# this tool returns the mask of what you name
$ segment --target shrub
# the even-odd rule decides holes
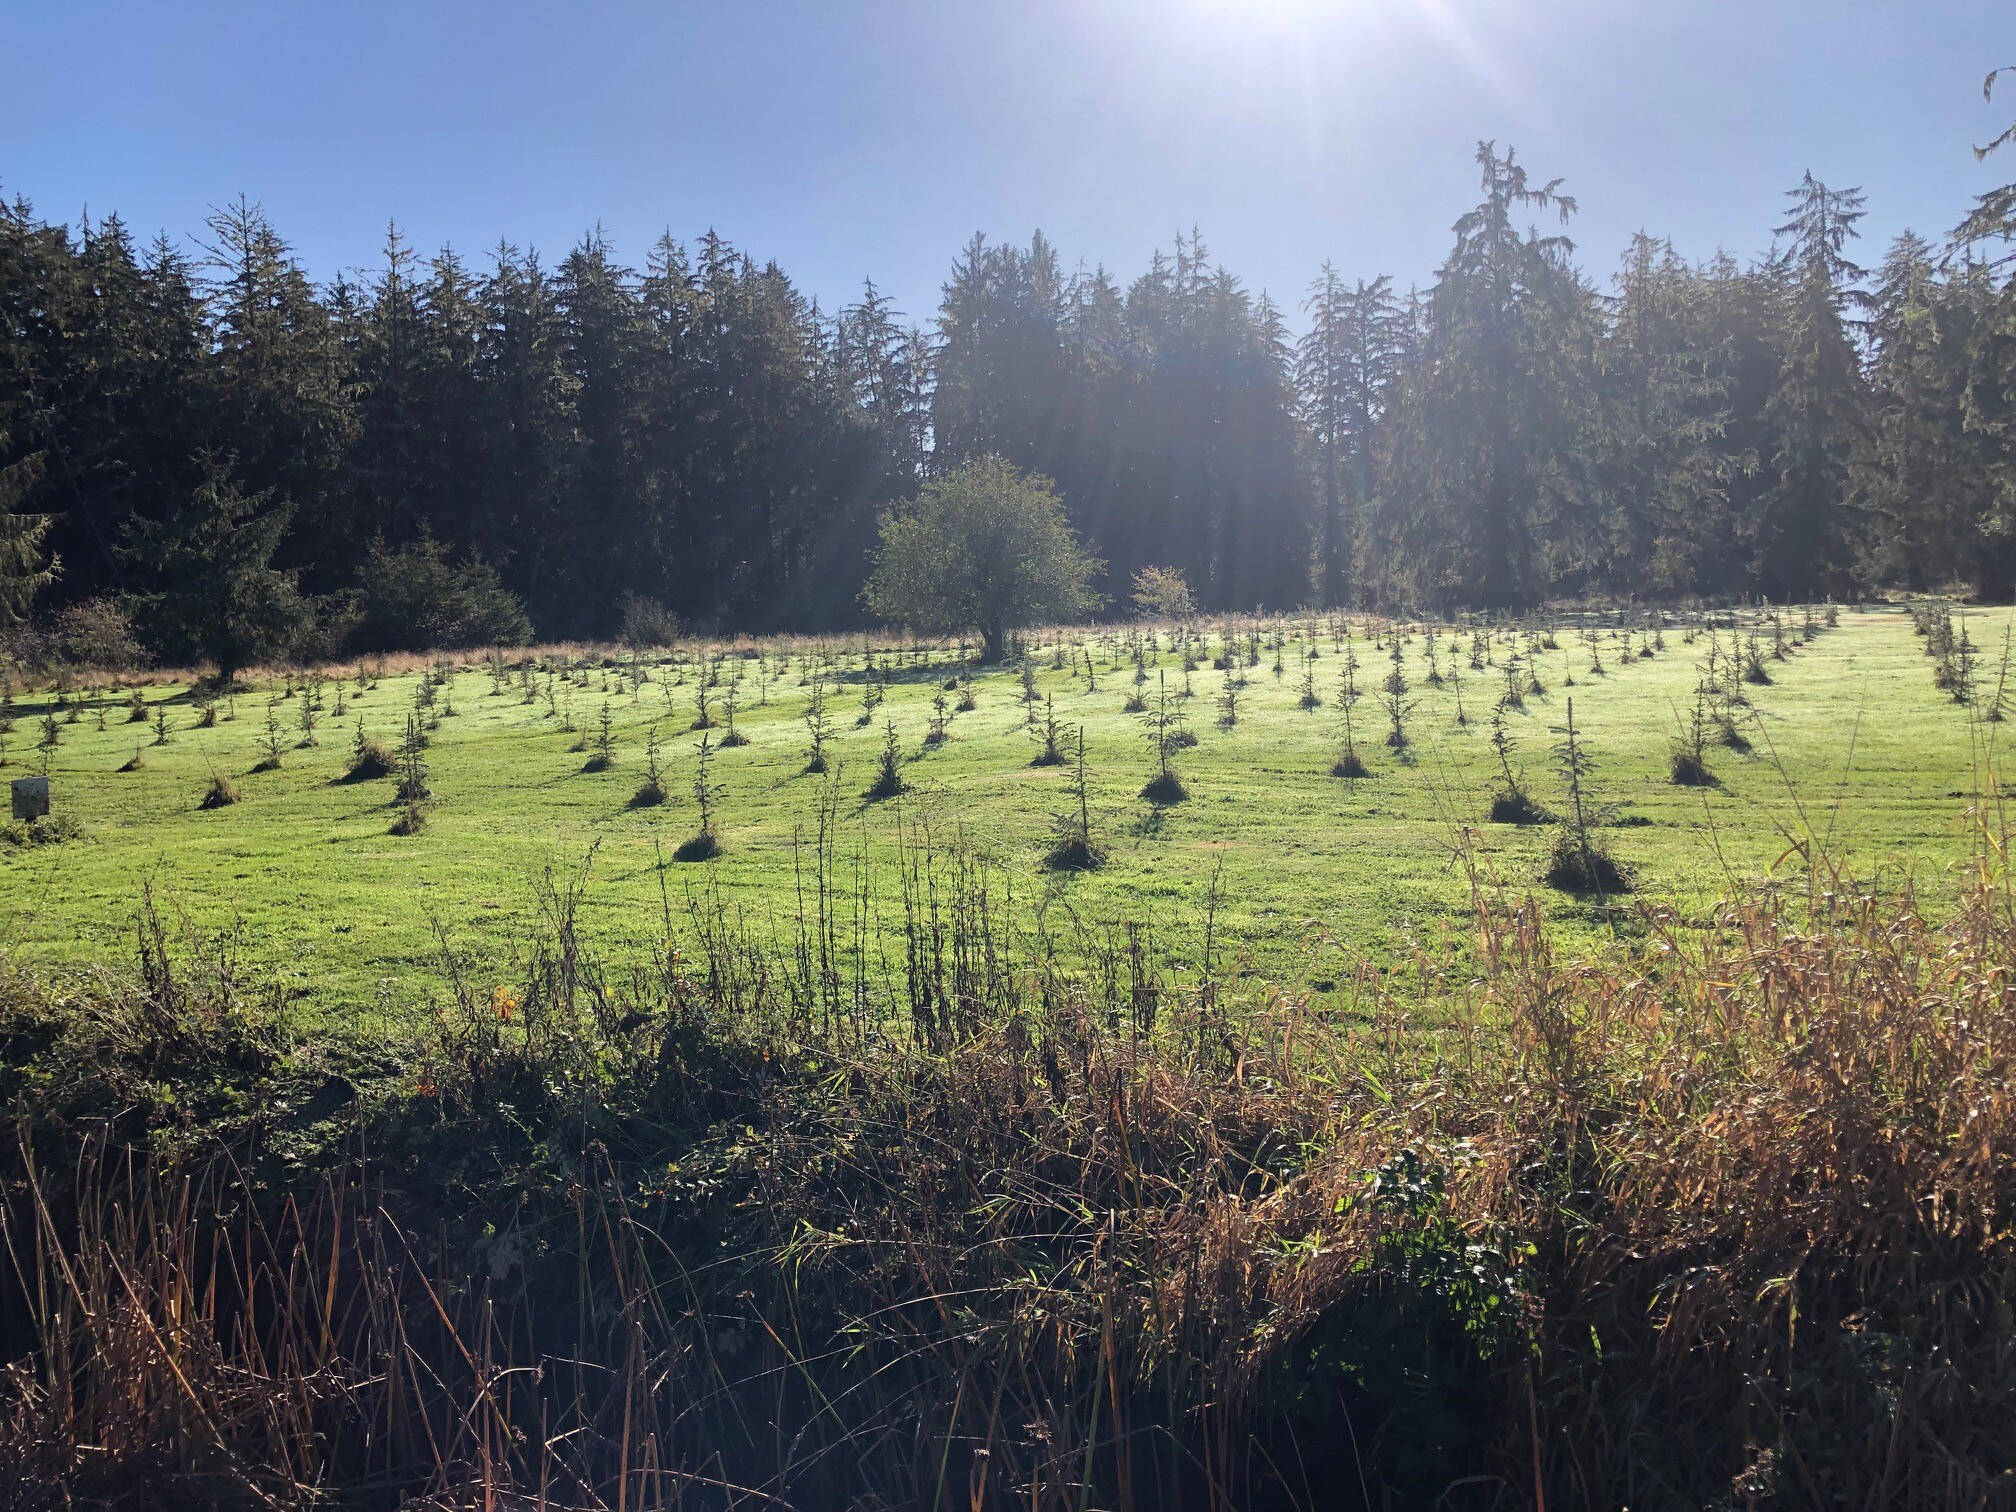
[[[97,597],[67,607],[56,616],[55,633],[62,657],[69,662],[95,667],[124,669],[144,666],[145,658],[125,606],[111,598]]]
[[[1068,618],[1095,609],[1101,601],[1090,585],[1101,565],[1082,550],[1049,478],[1023,473],[998,456],[987,456],[925,481],[918,497],[891,507],[881,519],[879,549],[862,598],[883,619],[951,635],[979,629],[985,661],[995,662],[1007,655],[1009,634],[1024,625]]]
[[[70,814],[46,814],[30,821],[12,820],[0,826],[0,842],[15,847],[35,847],[64,843],[82,837],[84,830],[82,823]]]
[[[620,622],[619,637],[624,644],[639,650],[673,646],[681,633],[679,618],[659,601],[633,592],[625,597]]]
[[[235,804],[240,801],[240,793],[228,777],[222,774],[215,774],[199,803],[199,809],[212,810]]]
[[[1553,823],[1554,815],[1539,805],[1524,790],[1512,789],[1495,794],[1489,809],[1489,822],[1522,826],[1533,826]]]
[[[360,572],[357,621],[349,636],[352,648],[360,652],[523,644],[531,638],[532,626],[519,599],[504,587],[494,568],[474,555],[457,564],[449,559],[442,544],[425,535],[412,544],[394,551],[379,540],[368,547]]]
[[[1151,618],[1182,620],[1195,613],[1196,607],[1195,597],[1183,573],[1178,568],[1151,566],[1137,570],[1132,583],[1131,599],[1140,615]]]

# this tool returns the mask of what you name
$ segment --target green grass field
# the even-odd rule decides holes
[[[1218,723],[1224,672],[1200,665],[1183,712],[1199,743],[1176,758],[1190,798],[1159,809],[1137,796],[1155,764],[1140,718],[1122,711],[1136,675],[1120,631],[1090,641],[1098,687],[1053,666],[1049,638],[1037,637],[1035,680],[1066,727],[1085,726],[1095,834],[1111,855],[1098,872],[1059,875],[1042,868],[1055,814],[1066,808],[1069,767],[1036,767],[1016,670],[977,673],[974,710],[951,715],[943,744],[923,743],[953,653],[898,655],[885,704],[864,725],[860,643],[835,643],[833,778],[805,775],[805,649],[796,645],[762,702],[747,660],[736,724],[750,744],[716,753],[721,857],[682,865],[670,853],[695,830],[694,670],[690,658],[647,660],[650,681],[633,688],[619,658],[558,675],[554,700],[581,728],[569,733],[549,711],[542,672],[535,702],[465,659],[426,757],[434,797],[424,833],[397,838],[392,781],[342,782],[356,722],[396,745],[422,674],[385,675],[338,719],[330,683],[315,748],[297,749],[299,693],[277,707],[287,751],[280,771],[256,772],[272,688],[258,684],[202,729],[185,685],[146,688],[172,729],[165,746],[110,693],[103,727],[88,695],[49,760],[55,804],[83,830],[64,844],[0,846],[0,947],[29,962],[97,961],[122,954],[142,887],[200,931],[238,930],[247,964],[278,971],[301,1001],[347,1013],[420,1000],[438,984],[437,922],[469,957],[500,970],[534,907],[534,879],[547,867],[575,869],[598,841],[584,910],[593,935],[614,945],[657,935],[663,899],[711,887],[754,928],[786,936],[799,909],[794,850],[815,831],[822,787],[832,781],[846,877],[858,849],[883,927],[880,948],[899,950],[898,826],[988,855],[1028,919],[1143,922],[1174,969],[1197,969],[1207,889],[1219,873],[1219,970],[1323,984],[1366,954],[1396,965],[1462,948],[1469,882],[1457,854],[1466,827],[1488,871],[1543,898],[1568,942],[1596,927],[1586,903],[1536,886],[1550,831],[1484,823],[1497,775],[1488,737],[1509,637],[1481,673],[1440,643],[1460,682],[1429,687],[1422,634],[1405,643],[1411,747],[1401,759],[1385,747],[1379,686],[1392,664],[1356,624],[1361,697],[1353,716],[1370,778],[1337,780],[1339,651],[1327,626],[1290,624],[1281,675],[1265,642],[1230,730]],[[1667,780],[1677,716],[1690,707],[1706,642],[1672,625],[1650,659],[1603,632],[1599,677],[1582,634],[1563,628],[1538,665],[1547,691],[1507,718],[1530,792],[1546,805],[1561,802],[1554,753],[1569,697],[1596,767],[1593,795],[1620,808],[1607,843],[1635,871],[1640,895],[1693,911],[1774,867],[1803,878],[1787,837],[1813,833],[1864,882],[1909,878],[1934,902],[1955,893],[1975,844],[1974,809],[2000,729],[1940,691],[1907,613],[1851,610],[1749,689],[1751,753],[1711,750],[1718,788],[1684,789]],[[49,694],[18,694],[5,776],[36,770]],[[897,801],[865,801],[889,718],[898,730],[910,792]],[[632,809],[652,724],[663,746],[668,802]],[[579,749],[607,700],[615,728],[615,767],[592,773]],[[1970,619],[1991,690],[2007,615]],[[229,775],[243,801],[211,812],[198,807],[213,772]],[[1185,680],[1165,633],[1146,688]],[[1321,709],[1298,708],[1302,663],[1311,646]],[[138,745],[144,766],[119,772]]]

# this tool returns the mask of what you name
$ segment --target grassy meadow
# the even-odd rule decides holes
[[[1108,1508],[2016,1506],[2012,1096],[2014,897],[1993,791],[2009,619],[1928,606],[1471,629],[1304,620],[1036,633],[1018,665],[970,668],[956,646],[829,640],[629,651],[574,648],[263,675],[213,707],[188,682],[15,691],[9,771],[49,764],[57,812],[0,843],[0,1168],[1,1302],[27,1352],[0,1385],[0,1504],[29,1506],[696,1508],[879,1506]],[[1560,811],[1569,698],[1595,842],[1628,869],[1638,897],[1565,892],[1542,880],[1557,827],[1496,823],[1500,731],[1530,802]],[[1036,763],[1025,677],[1074,754],[1082,724],[1094,870],[1049,865],[1078,767]],[[1176,802],[1143,798],[1165,739],[1125,704],[1187,683]],[[347,776],[362,738],[425,760],[424,824],[404,835],[395,770]],[[1676,784],[1676,749],[1712,663],[1702,785]],[[1339,680],[1356,656],[1352,736],[1369,774],[1342,779]],[[813,698],[828,707],[827,773],[806,772]],[[706,787],[718,856],[677,859],[698,828]],[[872,798],[892,726],[901,793]],[[664,801],[637,805],[655,732]]]
[[[1564,806],[1557,752],[1570,698],[1610,850],[1633,871],[1638,893],[1691,915],[1743,883],[1775,874],[1804,885],[1796,841],[1817,843],[1864,883],[1908,879],[1932,901],[1956,896],[1975,849],[1974,809],[2003,726],[1980,719],[1992,700],[2008,612],[1970,616],[1984,690],[1970,710],[1941,688],[1907,611],[1848,609],[1801,644],[1801,612],[1787,613],[1782,657],[1766,615],[1535,626],[1488,635],[1481,669],[1468,628],[1424,626],[1401,626],[1405,751],[1387,746],[1391,626],[1320,619],[1206,625],[1190,672],[1170,630],[1036,632],[1025,665],[1070,746],[1083,726],[1092,833],[1109,858],[1089,873],[1046,869],[1055,816],[1071,808],[1071,764],[1040,766],[1021,667],[969,668],[957,647],[875,643],[845,640],[462,659],[377,666],[257,677],[204,727],[188,683],[142,683],[134,719],[127,689],[16,692],[5,776],[40,770],[50,714],[60,741],[47,755],[56,812],[82,828],[64,843],[0,845],[0,946],[22,961],[99,961],[124,953],[142,890],[203,935],[234,931],[246,964],[277,973],[299,1003],[348,1015],[422,1000],[439,987],[443,934],[467,961],[501,968],[534,916],[541,874],[574,875],[594,851],[582,912],[590,938],[614,946],[651,939],[699,909],[790,948],[825,812],[837,887],[865,915],[870,975],[901,965],[903,846],[960,847],[990,862],[995,901],[1058,939],[1138,923],[1177,976],[1202,969],[1208,919],[1218,977],[1277,978],[1321,994],[1365,957],[1396,967],[1462,955],[1469,937],[1469,855],[1486,877],[1535,891],[1569,945],[1616,926],[1600,908],[1537,883],[1552,830],[1486,822],[1501,775],[1489,733],[1514,655],[1524,704],[1504,715],[1512,765],[1537,803]],[[1705,667],[1711,622],[1719,657],[1758,631],[1769,683],[1745,684],[1735,721],[1752,750],[1709,745],[1712,787],[1674,785],[1668,763]],[[423,684],[433,684],[425,829],[395,836],[394,778],[345,781],[357,728],[395,752]],[[717,745],[732,684],[739,744],[712,752],[720,856],[697,864],[672,859],[696,829],[697,697],[704,657]],[[1155,767],[1152,739],[1128,698],[1165,689],[1197,743],[1173,756],[1188,798],[1158,805],[1139,796]],[[1343,744],[1340,687],[1348,647],[1358,661],[1352,733],[1371,775],[1351,781],[1329,775]],[[807,773],[809,682],[827,687],[829,773]],[[907,793],[867,798],[892,723]],[[664,803],[634,807],[654,728],[663,766]],[[239,803],[201,807],[215,774],[237,787]],[[590,770],[605,706],[615,760]],[[320,701],[314,746],[303,746],[300,707]],[[1243,675],[1234,724],[1223,724],[1225,683]],[[263,771],[270,705],[283,758]],[[945,739],[928,740],[941,696]]]

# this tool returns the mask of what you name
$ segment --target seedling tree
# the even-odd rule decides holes
[[[1494,796],[1490,811],[1491,822],[1519,825],[1533,825],[1547,822],[1553,817],[1533,801],[1525,790],[1520,775],[1511,762],[1514,744],[1502,707],[1493,713],[1490,743],[1499,765],[1500,789]]]
[[[706,861],[720,854],[721,848],[714,826],[715,811],[721,795],[721,788],[712,781],[711,769],[714,752],[711,735],[703,733],[697,755],[696,775],[693,789],[699,816],[699,831],[675,850],[675,858],[681,861]]]
[[[282,765],[283,755],[283,745],[278,714],[278,701],[269,699],[266,708],[264,733],[261,742],[262,757],[253,770],[262,772],[279,769]]]
[[[1754,685],[1770,685],[1772,680],[1763,662],[1758,633],[1752,628],[1744,644],[1742,667],[1742,681]]]
[[[420,833],[428,822],[424,802],[431,795],[427,783],[427,769],[424,757],[426,742],[421,717],[416,713],[408,713],[399,755],[396,797],[403,806],[402,811],[391,827],[393,835],[408,836]]]
[[[2005,716],[2012,649],[2012,631],[2016,631],[2016,624],[2006,625],[1996,677],[1994,693],[1982,715],[1983,720],[1990,722],[2002,722]],[[100,728],[104,727],[100,707]]]
[[[1954,702],[1963,705],[1970,705],[1975,701],[1979,659],[1977,645],[1973,642],[1963,619],[1956,639],[1952,642],[1952,649],[1944,684],[1948,689]]]
[[[1701,683],[1697,687],[1690,715],[1680,723],[1680,731],[1670,758],[1671,781],[1677,785],[1701,787],[1714,785],[1715,780],[1706,763],[1705,753],[1710,721],[1708,710],[1708,687]]]
[[[713,669],[704,650],[699,653],[694,695],[696,715],[691,726],[692,730],[705,731],[713,727],[710,704]]]
[[[898,796],[907,790],[908,785],[903,776],[899,743],[893,720],[885,720],[885,738],[879,759],[876,775],[865,796],[877,800]]]
[[[1410,743],[1403,724],[1406,716],[1416,705],[1406,698],[1408,686],[1398,654],[1399,643],[1396,639],[1394,665],[1384,684],[1383,701],[1390,725],[1384,742],[1393,750],[1404,751]]]
[[[427,783],[428,768],[424,758],[427,743],[418,717],[410,713],[406,719],[398,757],[398,784],[395,795],[402,802],[410,805],[418,803],[432,795]]]
[[[1166,682],[1166,674],[1158,671],[1158,691],[1155,700],[1142,711],[1144,734],[1156,756],[1157,772],[1141,791],[1141,796],[1158,805],[1173,804],[1187,799],[1189,793],[1171,762],[1171,754],[1178,746],[1184,723],[1180,702],[1172,704]]]
[[[1590,801],[1587,790],[1594,762],[1575,726],[1572,698],[1567,704],[1565,725],[1558,730],[1563,738],[1556,755],[1567,802],[1545,872],[1545,881],[1564,891],[1602,895],[1628,893],[1631,886],[1627,871],[1602,848],[1594,828],[1608,816],[1608,808],[1599,808]]]
[[[1042,742],[1042,748],[1031,764],[1038,767],[1060,765],[1067,759],[1060,745],[1061,728],[1055,716],[1053,699],[1047,695],[1043,700],[1044,712],[1039,731]]]
[[[609,701],[605,697],[600,706],[597,728],[592,743],[594,753],[585,765],[586,770],[597,772],[607,770],[615,764],[615,751],[613,735],[613,715]]]
[[[1094,869],[1103,863],[1106,854],[1094,843],[1089,822],[1089,785],[1086,766],[1084,730],[1082,724],[1077,729],[1076,758],[1067,792],[1074,801],[1071,809],[1055,817],[1055,842],[1045,858],[1046,865],[1055,870],[1081,871]]]
[[[1353,707],[1359,696],[1356,684],[1356,674],[1359,664],[1348,630],[1345,636],[1343,664],[1340,669],[1338,698],[1343,734],[1343,749],[1331,768],[1331,775],[1342,778],[1355,779],[1369,776],[1369,771],[1356,747],[1353,720]]]
[[[360,714],[356,721],[351,750],[351,760],[345,775],[349,781],[360,781],[376,779],[390,774],[393,769],[393,758],[380,744],[366,735],[363,719]]]
[[[807,706],[803,716],[811,742],[807,752],[806,772],[813,774],[825,773],[828,769],[826,747],[832,737],[831,719],[827,704],[826,685],[823,676],[815,670],[809,683]]]
[[[662,763],[657,724],[647,727],[645,753],[646,776],[631,800],[631,807],[652,807],[663,803],[667,795],[664,788]]]
[[[750,743],[750,737],[736,727],[736,716],[739,704],[740,675],[730,681],[723,695],[724,733],[721,743],[722,748],[746,746]]]

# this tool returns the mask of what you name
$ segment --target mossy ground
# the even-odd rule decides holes
[[[1117,638],[1092,641],[1097,691],[1037,649],[1035,679],[1067,729],[1084,723],[1100,869],[1073,874],[1043,868],[1071,766],[1039,767],[1016,669],[979,670],[973,711],[952,715],[942,744],[924,740],[950,662],[904,659],[865,724],[859,646],[838,666],[828,778],[806,774],[803,663],[796,655],[763,699],[745,675],[735,725],[750,743],[714,753],[720,856],[698,865],[671,859],[695,830],[693,664],[646,660],[650,681],[633,690],[618,658],[555,684],[576,731],[521,693],[465,661],[425,759],[432,800],[424,832],[396,837],[393,781],[344,781],[357,716],[371,739],[397,746],[421,675],[384,676],[275,771],[257,772],[268,687],[243,692],[215,726],[201,729],[187,686],[147,687],[148,712],[165,703],[172,736],[132,772],[119,769],[153,735],[110,694],[103,730],[89,700],[49,762],[57,811],[82,823],[82,836],[60,845],[0,847],[0,947],[28,961],[99,961],[122,953],[142,884],[200,931],[239,930],[247,963],[278,971],[298,999],[349,1014],[422,999],[438,978],[441,928],[472,959],[503,964],[534,906],[532,880],[548,866],[573,867],[599,841],[583,919],[610,945],[648,940],[691,888],[712,887],[757,930],[791,931],[799,900],[793,857],[809,846],[824,785],[837,794],[844,857],[859,845],[888,930],[901,924],[895,861],[899,824],[966,841],[999,862],[1017,905],[1092,922],[1142,921],[1174,970],[1198,969],[1207,889],[1218,872],[1218,973],[1309,984],[1344,978],[1363,952],[1402,971],[1465,949],[1469,879],[1457,856],[1465,830],[1487,871],[1540,897],[1567,941],[1609,927],[1539,882],[1552,831],[1487,823],[1498,771],[1486,736],[1503,675],[1452,651],[1469,725],[1457,725],[1455,687],[1429,685],[1420,634],[1407,643],[1409,748],[1387,749],[1377,688],[1391,667],[1358,623],[1357,742],[1372,775],[1338,780],[1340,654],[1326,628],[1289,643],[1277,678],[1270,646],[1245,675],[1235,727],[1220,729],[1217,696],[1227,673],[1200,664],[1184,711],[1199,742],[1181,755],[1188,802],[1158,807],[1138,796],[1155,763],[1140,717],[1123,713],[1136,669]],[[1561,808],[1552,754],[1568,697],[1596,767],[1594,794],[1623,811],[1606,842],[1635,877],[1639,894],[1697,913],[1739,881],[1799,865],[1789,843],[1812,834],[1865,881],[1910,879],[1931,904],[1956,894],[1975,848],[1975,810],[2002,730],[1940,691],[1906,613],[1850,610],[1753,688],[1752,752],[1709,749],[1715,787],[1678,787],[1669,780],[1676,715],[1691,706],[1705,645],[1668,626],[1663,651],[1644,659],[1606,637],[1600,677],[1580,636],[1564,631],[1538,668],[1547,690],[1507,716],[1528,790],[1547,808]],[[5,777],[31,770],[47,693],[17,695]],[[890,718],[899,733],[909,793],[881,804],[866,798]],[[617,752],[607,771],[585,772],[578,746],[608,700]],[[668,802],[633,807],[652,723],[662,744]],[[1973,616],[1976,642],[1999,649],[2006,611]],[[1299,707],[1305,647],[1314,646],[1319,709]],[[205,812],[213,773],[231,778],[242,801]],[[1165,636],[1156,669],[1183,682]]]

